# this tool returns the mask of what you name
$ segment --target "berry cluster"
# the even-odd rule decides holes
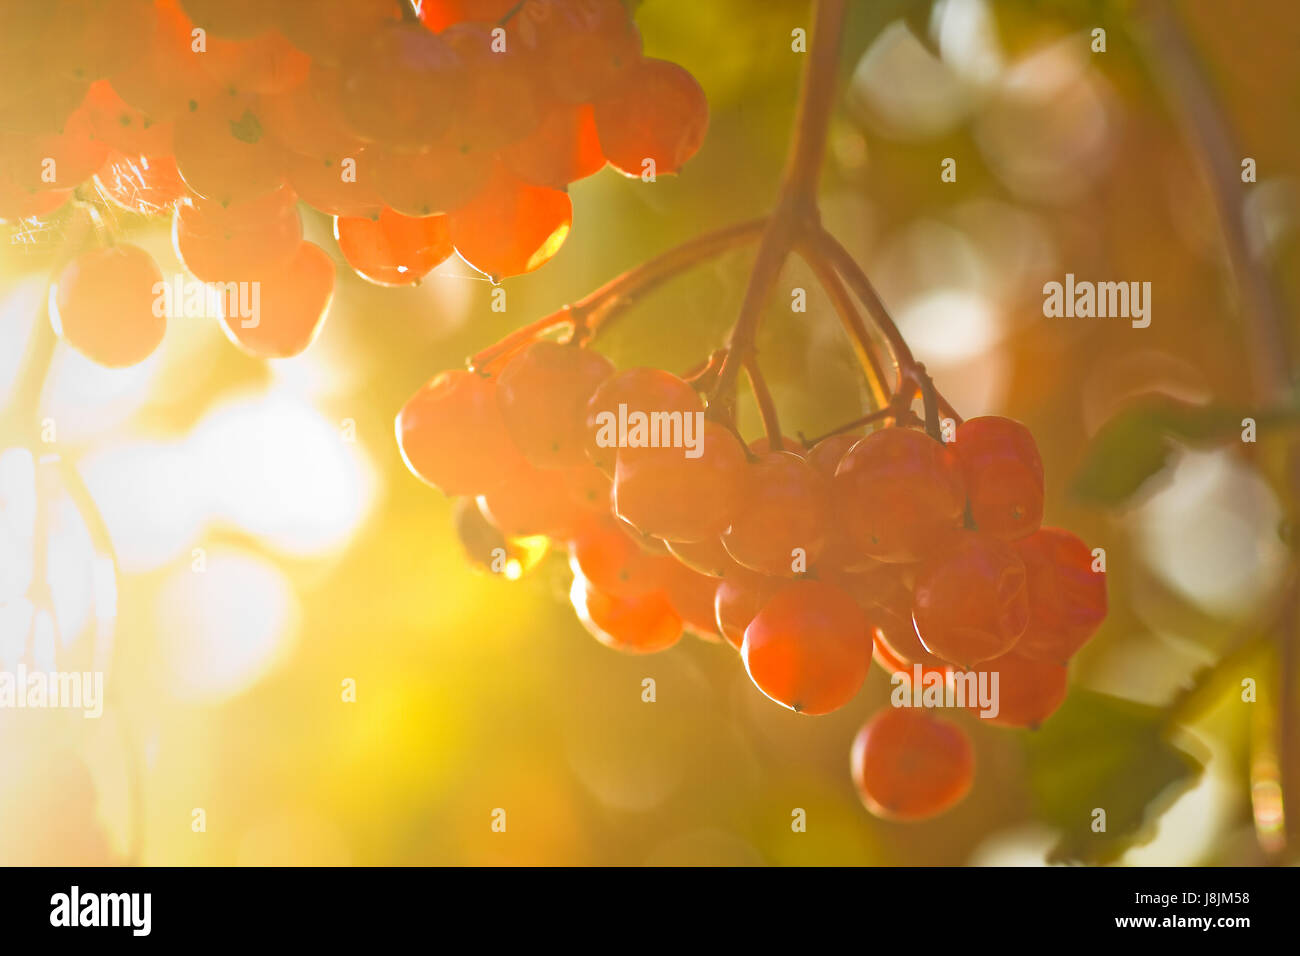
[[[255,355],[280,358],[302,351],[317,333],[331,299],[335,268],[330,255],[304,238],[298,201],[334,217],[334,232],[343,260],[364,278],[386,285],[413,285],[454,252],[493,279],[534,271],[557,252],[572,226],[568,184],[610,165],[631,176],[673,174],[699,149],[709,118],[704,94],[690,74],[676,64],[643,56],[640,36],[621,0],[312,0],[10,0],[0,11],[0,221],[47,217],[74,198],[88,179],[108,201],[137,214],[171,215],[176,253],[197,281],[218,284],[227,335]],[[159,269],[139,247],[123,244],[84,253],[62,277],[52,312],[65,339],[94,359],[112,367],[136,363],[156,349],[165,325],[149,307]],[[239,321],[235,285],[259,282],[259,321]]]
[[[607,358],[581,345],[538,340],[501,356],[486,368],[442,372],[410,398],[396,420],[398,443],[411,471],[450,496],[475,496],[480,518],[506,539],[543,534],[566,548],[574,577],[569,598],[586,629],[607,646],[639,654],[669,648],[686,632],[735,646],[753,683],[769,698],[799,713],[824,715],[846,705],[862,687],[872,659],[903,680],[975,670],[998,673],[998,710],[989,722],[1006,727],[1037,727],[1065,697],[1068,659],[1092,636],[1106,613],[1106,584],[1085,544],[1066,531],[1043,527],[1043,466],[1029,430],[1008,418],[982,417],[962,422],[947,445],[910,427],[884,427],[864,435],[839,432],[805,448],[785,440],[777,450],[763,437],[746,448],[730,426],[709,418],[696,384],[653,367],[617,370]],[[931,816],[958,801],[970,786],[973,764],[970,741],[959,727],[926,711],[884,710],[864,728],[853,749],[854,778],[872,810],[901,820]]]

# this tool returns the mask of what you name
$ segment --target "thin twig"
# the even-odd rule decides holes
[[[507,357],[545,333],[566,328],[571,329],[575,340],[580,344],[587,342],[604,326],[631,307],[644,295],[665,281],[689,269],[754,240],[761,234],[766,219],[755,219],[723,228],[687,241],[619,275],[572,304],[515,330],[469,358],[466,363],[470,369],[482,369]]]
[[[751,353],[744,366],[751,389],[755,397],[768,441],[770,451],[778,451],[784,448],[777,409],[767,384],[758,365],[756,356]]]
[[[805,241],[797,250],[801,257],[810,267],[828,296],[848,335],[858,361],[866,376],[874,408],[883,408],[890,403],[891,393],[883,371],[875,353],[875,345],[851,297],[835,269]]]
[[[811,44],[797,108],[794,134],[774,212],[766,226],[736,321],[727,340],[728,355],[711,395],[710,412],[716,418],[729,419],[733,416],[735,383],[740,369],[745,365],[754,346],[763,307],[783,265],[802,233],[818,220],[816,193],[835,96],[839,48],[846,10],[846,0],[820,0],[816,5]]]

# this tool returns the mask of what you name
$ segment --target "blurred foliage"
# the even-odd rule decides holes
[[[1162,396],[1132,404],[1103,426],[1092,441],[1085,459],[1074,479],[1071,492],[1084,501],[1105,506],[1124,505],[1164,469],[1175,450],[1174,439],[1186,444],[1216,443],[1242,434],[1248,413],[1240,409],[1229,409],[1216,406],[1199,406]],[[1289,411],[1254,416],[1257,426],[1266,427],[1285,419]]]
[[[1166,740],[1166,716],[1160,709],[1074,688],[1063,707],[1037,731],[1025,732],[1030,762],[1030,783],[1042,819],[1059,827],[1062,833],[1049,858],[1059,862],[1114,863],[1130,846],[1151,840],[1157,816],[1198,779],[1204,762]],[[1096,809],[1105,811],[1104,830],[1096,831]]]

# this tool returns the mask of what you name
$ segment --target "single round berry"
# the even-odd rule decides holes
[[[1073,656],[1092,636],[1105,618],[1107,611],[1106,575],[1104,571],[1094,569],[1095,560],[1090,550],[1078,537],[1062,529],[1046,527],[1016,542],[1015,546],[1026,567],[1029,604],[1029,624],[1024,635],[1016,646],[1016,654],[1061,663]]]
[[[222,288],[222,324],[229,338],[252,355],[262,358],[287,358],[300,354],[312,343],[321,330],[333,296],[335,269],[333,261],[319,246],[303,240],[296,254],[274,272],[243,283],[232,283]]]
[[[689,447],[621,448],[617,457],[614,485],[614,501],[617,514],[642,532],[669,540],[698,541],[721,533],[744,507],[747,462],[745,450],[727,427],[707,420],[698,436],[697,458]]]
[[[831,485],[829,480],[802,457],[786,450],[766,453],[747,468],[746,502],[721,537],[727,551],[736,562],[751,570],[770,575],[791,577],[807,571],[821,555],[825,545],[831,516]]]
[[[174,134],[174,155],[179,172],[189,188],[201,197],[222,206],[245,202],[279,187],[284,182],[279,146],[265,133],[260,104],[253,98],[237,97],[207,98],[194,112],[187,112],[177,119]]]
[[[420,389],[406,402],[396,419],[396,430],[400,451],[408,467],[415,475],[449,495],[478,495],[503,481],[514,471],[527,466],[510,437],[498,407],[495,380],[464,370],[450,370],[441,373]]]
[[[1043,467],[1036,443],[1028,429],[1019,422],[1000,416],[987,416],[965,420],[957,429],[952,450],[960,466],[968,497],[971,516],[979,529],[1000,538],[1011,540],[1021,538],[1035,531],[1042,522],[1044,487]]]
[[[572,225],[572,203],[567,192],[526,183],[514,176],[502,165],[498,165],[491,178],[477,196],[451,214],[452,237],[456,250],[466,262],[486,275],[497,279],[531,272],[550,260],[561,248]]]
[[[136,245],[118,244],[110,247],[83,252],[65,266],[49,294],[50,319],[56,331],[67,343],[98,364],[112,368],[131,366],[145,360],[161,343],[166,329],[162,273],[150,254]]]
[[[576,574],[568,596],[581,623],[600,642],[611,648],[629,653],[653,653],[667,649],[679,640],[683,632],[682,621],[663,592],[658,591],[632,598],[617,598],[602,592]]]
[[[851,748],[851,775],[865,805],[875,815],[889,820],[916,821],[933,817],[950,809],[962,800],[970,790],[974,773],[974,752],[968,736],[959,726],[923,710],[904,708],[885,708],[878,712],[858,733]]]
[[[394,286],[414,284],[453,253],[449,220],[446,216],[407,217],[385,207],[376,220],[359,217],[336,217],[334,232],[340,251],[351,267],[362,277],[377,284]]]
[[[570,564],[604,594],[620,598],[635,597],[664,588],[664,568],[654,556],[644,550],[621,523],[607,515],[584,522],[569,540]]]
[[[589,104],[578,105],[558,104],[542,118],[539,125],[528,135],[506,147],[501,154],[505,166],[515,176],[526,183],[563,190],[568,184],[596,173],[605,166],[606,160],[601,150],[596,130],[593,107]]]
[[[1017,728],[1036,728],[1055,712],[1064,701],[1068,688],[1068,667],[1055,661],[1034,660],[1013,652],[983,663],[978,668],[979,672],[988,674],[988,685],[997,708],[997,714],[981,718],[997,726]]]
[[[703,412],[703,402],[688,382],[666,371],[647,367],[633,367],[618,372],[599,387],[589,400],[586,411],[587,455],[599,468],[613,474],[618,449],[632,441],[649,441],[648,426],[638,424],[642,418],[648,423],[662,421],[684,434],[685,416]]]
[[[464,70],[456,53],[441,39],[420,24],[394,20],[353,39],[349,53],[341,63],[340,109],[351,130],[364,140],[409,149],[427,146],[452,124],[457,106],[457,91],[464,88]]]
[[[565,472],[558,470],[536,468],[524,461],[501,480],[479,495],[479,505],[498,528],[511,537],[538,535],[567,537],[587,516],[572,497]]]
[[[587,463],[585,416],[587,404],[598,387],[615,373],[613,363],[603,355],[585,348],[548,341],[538,341],[527,346],[505,365],[499,376],[497,394],[503,417],[517,445],[530,462],[539,467],[574,467]]]
[[[619,86],[595,102],[595,120],[602,151],[611,164],[626,175],[640,177],[650,168],[657,175],[676,173],[698,151],[707,130],[709,117],[708,103],[704,92],[691,74],[677,64],[662,60],[647,58],[627,72]]]
[[[741,569],[740,573],[730,575],[718,581],[715,592],[714,611],[718,627],[724,639],[739,651],[742,647],[746,629],[758,613],[777,592],[788,583],[785,579],[770,577]]]
[[[852,598],[838,587],[816,580],[793,581],[775,594],[755,616],[746,629],[741,651],[750,678],[767,697],[797,712],[818,715],[832,712],[850,701],[861,687],[869,668],[872,648],[867,619]]]
[[[961,527],[966,501],[958,468],[948,449],[922,432],[904,428],[885,428],[865,437],[844,454],[833,478],[837,509],[855,546],[864,554],[884,561],[905,563],[921,560],[937,550]]]
[[[669,556],[658,559],[661,563],[660,574],[664,583],[664,591],[674,609],[681,618],[687,630],[704,640],[717,641],[721,637],[715,611],[716,579],[696,572]]]
[[[298,253],[303,237],[301,219],[296,207],[296,198],[290,189],[278,188],[241,202],[225,205],[207,200],[193,199],[177,204],[174,212],[172,236],[176,253],[191,274],[207,283],[249,280],[275,270]]]
[[[1029,612],[1025,567],[1012,546],[983,532],[964,531],[955,539],[949,548],[924,562],[916,572],[913,615],[917,634],[928,652],[966,668],[1010,651],[1026,630]]]

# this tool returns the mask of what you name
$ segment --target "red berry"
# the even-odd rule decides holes
[[[459,58],[466,81],[459,93],[456,116],[445,140],[456,149],[496,150],[518,140],[533,130],[539,123],[542,109],[536,85],[531,75],[532,59],[522,45],[505,42],[503,46],[493,34],[496,24],[464,22],[448,28],[440,37]]]
[[[832,712],[850,701],[861,687],[869,668],[872,647],[866,616],[847,593],[829,583],[813,580],[791,582],[768,601],[747,626],[741,652],[750,678],[767,697],[797,712],[818,715]]]
[[[287,152],[283,154],[284,174],[289,184],[301,200],[319,211],[336,217],[377,219],[381,215],[382,203],[369,164],[368,147],[359,147],[349,155],[333,154],[323,157]],[[343,159],[352,159],[356,164],[356,176],[343,166]]]
[[[516,5],[517,0],[424,0],[418,6],[419,19],[428,28],[436,33],[441,33],[450,26],[467,21],[486,23],[494,23],[506,17]]]
[[[683,416],[703,411],[703,402],[691,385],[669,372],[649,367],[633,367],[619,372],[604,382],[591,397],[586,410],[587,456],[606,472],[613,472],[618,449],[620,420],[636,412],[653,418],[656,413]]]
[[[697,542],[666,542],[667,550],[687,567],[698,573],[717,578],[723,577],[743,569],[731,558],[719,537],[709,537]]]
[[[706,421],[699,436],[699,457],[687,457],[688,450],[680,447],[622,448],[618,453],[614,484],[614,501],[617,514],[644,533],[670,540],[697,541],[721,533],[743,507],[747,461],[745,449],[725,426]]]
[[[1009,544],[982,532],[965,531],[947,549],[924,562],[916,573],[913,613],[917,634],[927,650],[943,659],[965,667],[1008,653],[1026,630],[1029,612],[1024,563]]]
[[[981,718],[994,725],[1017,728],[1036,728],[1060,707],[1066,696],[1068,688],[1068,667],[1058,662],[1029,659],[1014,651],[979,665],[979,671],[989,674],[989,686],[998,707],[998,715]],[[993,674],[997,674],[997,686],[994,692],[993,683]]]
[[[439,141],[418,152],[389,150],[374,146],[369,147],[364,174],[369,177],[385,204],[404,215],[419,217],[450,213],[460,209],[477,197],[484,196],[494,168],[490,156],[478,151],[463,151]]]
[[[223,206],[246,201],[277,188],[284,182],[280,148],[267,134],[260,105],[255,98],[235,96],[206,100],[192,111],[185,113],[177,119],[174,134],[174,153],[178,168],[188,187],[200,196]]]
[[[589,461],[580,465],[565,469],[566,480],[571,498],[582,508],[608,516],[612,508],[612,479]]]
[[[588,582],[580,574],[576,574],[570,590],[570,601],[584,627],[599,641],[609,647],[629,653],[653,653],[667,649],[679,640],[683,632],[682,622],[663,592],[657,591],[633,598],[617,598],[603,593]]]
[[[590,103],[576,106],[561,104],[550,110],[532,132],[503,150],[502,158],[509,172],[525,182],[554,189],[563,189],[570,183],[598,172],[605,164],[605,157],[601,151],[595,125],[594,111]]]
[[[778,591],[788,583],[785,579],[770,577],[742,570],[739,574],[729,575],[718,582],[715,593],[714,611],[718,627],[725,639],[739,651],[742,646],[746,629],[757,614]]]
[[[715,612],[716,579],[693,571],[671,557],[659,558],[661,563],[660,574],[663,580],[664,591],[677,614],[681,617],[686,628],[701,639],[716,641],[720,638],[719,627]]]
[[[534,54],[540,80],[555,97],[570,103],[588,102],[615,86],[640,60],[641,38],[624,4],[616,0],[529,0],[512,23],[513,36]]]
[[[708,126],[709,110],[704,92],[691,74],[675,63],[647,58],[627,72],[620,84],[595,102],[595,118],[602,152],[613,166],[629,176],[642,177],[647,159],[653,161],[655,175],[676,173],[699,149]]]
[[[195,23],[217,36],[243,38],[253,37],[271,27],[274,5],[265,3],[265,0],[180,0],[180,6]]]
[[[506,479],[513,471],[527,466],[511,439],[497,404],[495,380],[465,370],[450,370],[441,373],[425,385],[406,402],[396,419],[398,443],[404,460],[412,473],[449,495],[478,495]]]
[[[1030,617],[1028,628],[1014,650],[1021,656],[1060,662],[1068,660],[1090,639],[1107,614],[1106,572],[1093,571],[1093,555],[1081,540],[1063,529],[1044,527],[1014,544],[1026,567]]]
[[[119,244],[110,247],[83,252],[66,265],[50,293],[50,319],[57,333],[69,344],[98,364],[115,368],[137,364],[153,353],[162,341],[166,326],[162,294],[163,277],[158,265],[146,251],[135,245]]]
[[[987,416],[968,420],[958,426],[952,450],[960,466],[968,496],[971,515],[978,528],[997,537],[1010,540],[1024,537],[1037,529],[1042,521],[1044,490],[1043,468],[1036,444],[1027,428],[1018,422],[1003,417]]]
[[[335,269],[333,261],[319,246],[304,240],[294,255],[275,271],[241,285],[256,290],[252,310],[245,309],[242,294],[234,284],[227,288],[222,316],[223,326],[229,338],[252,355],[263,358],[286,358],[300,354],[314,341],[322,326],[333,296]],[[253,311],[251,316],[244,316],[245,311]]]
[[[851,750],[851,774],[864,803],[872,813],[882,818],[903,821],[921,820],[943,813],[961,801],[970,790],[974,772],[974,754],[969,738],[958,726],[923,710],[902,708],[885,708],[878,712],[858,733]]]
[[[752,570],[771,575],[790,577],[805,571],[820,557],[826,542],[831,512],[831,482],[799,455],[786,451],[766,453],[747,468],[748,488],[745,507],[735,517],[722,538],[726,550],[736,562]],[[796,564],[795,551],[802,552]]]
[[[916,430],[890,427],[875,432],[855,444],[840,460],[834,479],[837,508],[855,545],[865,554],[883,561],[903,563],[921,560],[939,548],[961,527],[966,497],[955,461],[945,446]]]
[[[949,669],[948,662],[929,652],[922,643],[917,633],[912,613],[913,592],[906,584],[897,566],[881,564],[865,572],[839,575],[835,580],[852,595],[864,609],[871,624],[876,659],[891,673],[902,672],[912,676],[914,664],[922,665],[923,672],[936,671],[942,673]]]
[[[848,451],[862,439],[861,435],[849,433],[840,433],[823,439],[815,444],[806,454],[807,459],[815,468],[829,479],[834,477],[840,462]]]
[[[82,105],[85,110],[95,138],[105,143],[113,150],[130,155],[142,154],[155,157],[170,156],[174,145],[174,124],[170,121],[159,121],[148,116],[124,101],[108,80],[99,80],[90,86]]]
[[[221,88],[262,95],[280,94],[302,85],[308,77],[312,64],[310,58],[291,44],[278,30],[271,29],[247,40],[232,41],[215,37],[208,37],[206,52],[199,59],[200,65]]]
[[[533,535],[568,536],[586,517],[570,494],[566,474],[560,470],[539,469],[525,463],[514,469],[502,480],[480,494],[478,502],[491,521],[507,536],[515,537]]]
[[[340,110],[352,131],[362,139],[402,148],[416,149],[429,145],[452,123],[457,105],[457,91],[464,88],[465,76],[460,60],[448,44],[418,23],[390,22],[353,39],[352,48],[341,64]]]
[[[502,164],[498,166],[492,177],[476,197],[452,213],[452,237],[457,251],[469,264],[488,276],[498,278],[524,274],[539,268],[558,252],[569,232],[572,220],[572,205],[567,192],[528,184],[511,175]]]
[[[377,219],[336,217],[335,236],[341,252],[348,263],[361,277],[382,285],[413,285],[452,254],[448,217],[442,216],[418,218],[407,217],[385,207]]]
[[[614,374],[615,368],[608,358],[589,349],[548,341],[538,341],[529,345],[509,360],[500,373],[497,393],[504,420],[517,445],[530,462],[539,467],[573,467],[588,463],[585,451],[585,414],[588,401],[600,385]]]
[[[606,516],[582,523],[569,541],[570,561],[575,570],[604,593],[614,597],[625,598],[634,597],[662,589],[664,584],[664,567],[656,556],[647,553],[618,521]]]
[[[295,197],[291,190],[279,188],[244,201],[225,206],[208,200],[197,199],[177,204],[173,219],[173,243],[178,256],[189,272],[199,279],[208,282],[236,281],[254,278],[276,269],[299,251],[303,235]]]

